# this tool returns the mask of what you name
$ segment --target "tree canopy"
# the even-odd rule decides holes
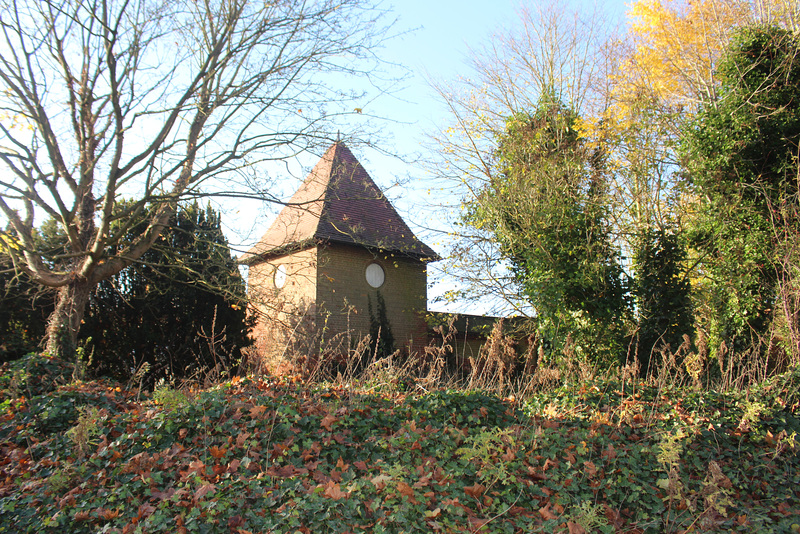
[[[602,154],[592,150],[575,128],[579,116],[551,94],[546,94],[530,114],[518,114],[507,119],[507,129],[498,142],[495,175],[476,200],[468,205],[466,221],[480,230],[489,232],[499,244],[502,254],[510,260],[512,272],[536,311],[539,328],[547,342],[559,353],[564,348],[566,337],[570,335],[575,348],[595,360],[613,361],[619,353],[626,305],[621,270],[615,250],[609,239]]]
[[[460,188],[463,214],[450,266],[461,274],[468,289],[457,296],[492,294],[546,324],[561,289],[600,272],[588,266],[604,264],[627,305],[605,318],[610,331],[621,321],[628,357],[636,353],[643,372],[656,371],[661,353],[729,355],[739,359],[786,352],[800,359],[796,248],[797,179],[796,38],[800,13],[796,2],[770,0],[765,2],[705,0],[690,3],[656,0],[633,1],[628,12],[631,24],[625,33],[616,31],[591,13],[547,6],[520,18],[521,27],[495,36],[485,49],[476,48],[474,77],[435,88],[452,112],[452,123],[434,136],[441,146],[437,175]],[[554,167],[568,165],[587,178],[593,153],[602,161],[596,212],[579,212],[591,204],[575,198],[581,190],[575,183],[548,181]],[[564,103],[562,119],[576,143],[558,143],[570,137],[545,129],[523,141],[523,125],[537,132],[537,105],[552,95]],[[514,155],[518,168],[553,186],[541,188],[541,182],[509,180],[509,157]],[[561,159],[541,159],[543,145],[529,142],[538,138],[558,146]],[[571,235],[551,212],[565,213],[567,204],[575,205]],[[531,276],[534,263],[550,269],[551,276]],[[589,233],[578,230],[590,220],[603,230]],[[573,268],[555,273],[562,257],[572,262]],[[592,249],[590,235],[606,244]],[[531,264],[532,250],[543,256]],[[536,43],[518,36],[539,36]],[[527,214],[514,220],[508,213]],[[539,290],[529,283],[541,279]]]
[[[779,302],[778,287],[786,289],[793,285],[796,255],[798,214],[798,152],[800,140],[800,41],[794,33],[773,26],[746,28],[738,33],[719,67],[720,85],[717,98],[708,102],[687,129],[682,146],[686,170],[703,199],[699,218],[695,219],[694,232],[697,245],[702,252],[712,298],[713,313],[709,319],[715,339],[730,346],[745,347],[764,336]],[[794,311],[790,311],[790,330],[796,331]]]

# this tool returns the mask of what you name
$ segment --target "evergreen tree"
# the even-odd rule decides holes
[[[91,340],[95,371],[123,378],[147,361],[152,376],[187,377],[203,369],[213,369],[217,364],[226,369],[235,368],[242,356],[241,350],[253,342],[248,336],[253,323],[246,315],[244,284],[221,229],[219,216],[210,206],[203,210],[196,203],[181,209],[156,243],[141,259],[108,280],[101,281],[91,296],[81,337]]]
[[[146,362],[150,368],[150,380],[163,376],[184,377],[219,364],[225,369],[233,369],[242,358],[241,350],[252,343],[249,334],[253,320],[246,315],[244,284],[221,229],[219,216],[210,206],[203,210],[196,204],[179,209],[154,246],[138,261],[106,280],[101,281],[92,292],[79,339],[87,357],[91,354],[91,373],[127,379],[132,371]],[[14,275],[10,268],[0,268],[0,358],[11,359],[35,348],[44,332],[47,317],[54,307],[54,292],[43,292],[22,275]],[[42,250],[52,252],[64,248],[65,238],[59,226],[48,220],[41,228],[37,240]],[[9,258],[0,256],[1,267],[10,267]],[[127,231],[133,236],[142,229],[135,226]],[[142,216],[140,224],[147,224]]]
[[[373,307],[371,297],[368,296],[368,309],[370,317],[371,356],[374,355],[380,358],[388,356],[395,351],[395,347],[394,338],[387,313],[385,301],[380,291],[376,291],[376,311]]]
[[[0,247],[0,362],[14,360],[29,352],[34,351],[44,335],[47,317],[53,306],[54,292],[30,282],[25,275],[16,271],[10,257],[2,252]]]
[[[638,318],[637,324],[638,328],[635,343],[635,353],[640,365],[640,371],[644,376],[657,370],[659,362],[658,355],[664,350],[676,351],[683,341],[684,334],[692,338],[694,318],[691,297],[691,286],[685,272],[686,251],[677,234],[663,230],[644,230],[638,237],[638,246],[633,259],[636,275],[633,282],[632,293],[635,301]]]

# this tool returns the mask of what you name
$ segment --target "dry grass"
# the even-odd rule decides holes
[[[452,320],[448,324],[435,327],[434,338],[422,353],[407,354],[397,351],[387,356],[379,356],[370,337],[344,333],[325,338],[325,330],[294,337],[295,341],[284,349],[280,357],[268,361],[251,351],[241,373],[290,374],[310,383],[325,383],[348,388],[357,387],[363,391],[430,391],[448,389],[477,390],[508,398],[521,399],[571,383],[604,379],[629,384],[643,384],[662,389],[681,387],[721,391],[744,388],[767,378],[786,367],[777,363],[778,357],[765,361],[755,357],[756,352],[737,354],[722,345],[711,359],[706,339],[701,332],[693,344],[687,335],[676,350],[663,349],[650,360],[660,362],[657,370],[642,378],[637,357],[631,357],[625,365],[601,368],[577,354],[569,337],[559,358],[545,357],[545,349],[535,333],[527,335],[522,343],[516,343],[521,337],[518,333],[508,332],[503,321],[498,321],[478,354],[464,356],[455,353],[456,341],[460,336]]]

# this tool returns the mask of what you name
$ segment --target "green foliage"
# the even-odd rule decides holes
[[[198,393],[177,412],[164,403],[138,402],[115,387],[87,383],[72,392],[95,398],[97,409],[79,409],[71,428],[83,426],[84,458],[76,449],[77,431],[56,432],[37,430],[33,406],[8,406],[0,419],[0,460],[6,475],[0,482],[0,533],[133,531],[150,532],[392,532],[560,532],[581,527],[588,532],[675,532],[686,531],[789,532],[799,513],[800,457],[790,447],[783,416],[794,417],[797,409],[756,398],[766,409],[753,411],[744,392],[718,393],[599,381],[537,394],[516,407],[480,392],[442,391],[421,395],[371,395],[349,389],[309,388],[284,379],[244,378]],[[785,377],[763,386],[778,396],[793,378]],[[738,423],[746,412],[751,416],[751,430],[743,431]],[[172,390],[158,389],[161,402]],[[8,440],[23,428],[24,438]]]
[[[767,331],[776,302],[778,281],[790,276],[781,264],[779,255],[784,244],[794,239],[798,219],[797,149],[800,139],[800,44],[795,34],[774,27],[758,27],[741,29],[719,67],[719,100],[707,103],[683,135],[681,152],[685,167],[704,202],[693,232],[696,245],[703,255],[709,326],[712,349],[724,341],[728,347],[740,351],[758,344]]]
[[[14,361],[3,364],[0,368],[0,389],[2,398],[10,398],[23,397],[28,399],[49,393],[55,390],[61,385],[67,384],[71,379],[73,371],[72,365],[57,358],[37,353],[31,353]]]
[[[465,217],[467,223],[494,236],[503,254],[510,262],[513,273],[536,312],[539,328],[554,357],[562,352],[570,335],[573,353],[594,362],[613,363],[620,358],[624,319],[628,309],[621,267],[610,239],[602,154],[592,150],[576,130],[577,114],[560,103],[554,95],[544,95],[532,114],[519,114],[509,118],[495,158],[496,173],[476,200],[468,205]]]
[[[0,362],[14,360],[36,349],[44,335],[47,316],[52,307],[54,292],[32,283],[25,275],[15,271],[9,257],[2,250],[3,241],[0,241]]]
[[[639,245],[634,255],[633,267],[636,274],[633,283],[632,291],[638,317],[638,330],[636,336],[636,354],[639,360],[641,373],[645,376],[657,370],[659,363],[656,358],[662,350],[667,349],[675,352],[682,343],[684,335],[692,336],[694,322],[691,299],[691,286],[685,270],[686,252],[675,233],[662,230],[644,230],[638,237]]]
[[[371,347],[369,356],[374,356],[381,358],[388,356],[395,352],[395,344],[390,322],[387,315],[386,304],[381,292],[377,290],[375,310],[373,309],[372,298],[368,294],[368,309],[370,317],[370,329]]]
[[[83,406],[79,408],[79,414],[75,425],[66,432],[67,437],[72,441],[76,455],[80,460],[85,457],[91,446],[96,445],[97,441],[96,437],[100,431],[99,427],[100,411],[96,406]]]
[[[233,371],[242,357],[241,350],[252,343],[249,334],[253,319],[246,317],[245,288],[222,231],[220,217],[210,206],[203,210],[196,204],[181,208],[153,247],[134,263],[111,278],[100,282],[90,296],[80,335],[85,351],[93,355],[90,371],[96,375],[107,375],[124,380],[147,363],[150,371],[145,381],[152,384],[160,377],[191,377],[206,370]],[[63,247],[64,238],[55,224],[45,224],[41,234],[42,248],[48,250]],[[131,239],[142,232],[146,219],[142,217],[141,222],[126,231]],[[126,203],[120,201],[118,209],[125,209]]]
[[[179,411],[188,405],[189,401],[188,397],[182,392],[172,387],[162,379],[155,385],[152,396],[152,400],[163,407],[163,409],[170,412],[175,411]]]

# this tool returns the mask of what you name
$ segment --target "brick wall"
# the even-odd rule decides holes
[[[374,252],[360,247],[333,244],[319,250],[319,273],[317,291],[318,314],[323,311],[328,315],[328,324],[332,331],[344,332],[349,330],[353,336],[359,337],[369,333],[370,323],[369,304],[372,304],[373,313],[377,314],[377,298],[379,291],[385,302],[387,315],[395,342],[395,348],[420,352],[427,341],[427,326],[424,319],[427,302],[427,276],[425,263],[402,256]],[[369,285],[366,278],[366,269],[372,263],[376,263],[382,267],[385,274],[385,280],[382,286],[376,289]]]
[[[317,267],[317,248],[310,248],[290,255],[273,258],[268,261],[250,267],[248,275],[248,293],[251,309],[257,316],[258,320],[253,332],[257,352],[267,363],[284,354],[302,346],[307,340],[300,338],[307,335],[307,331],[313,330],[313,323],[316,313]],[[276,288],[275,277],[276,270],[280,264],[284,266],[286,274],[285,285],[281,288]]]
[[[383,297],[396,348],[421,354],[427,341],[427,325],[424,318],[427,304],[427,274],[425,264],[420,261],[390,254],[373,252],[357,246],[331,244],[276,258],[249,268],[248,289],[253,311],[259,318],[254,334],[256,349],[267,365],[273,367],[283,364],[282,356],[314,351],[320,341],[332,345],[340,342],[345,349],[349,344],[356,345],[370,330],[370,303],[376,316],[379,291]],[[376,289],[368,284],[365,272],[370,263],[379,263],[386,275],[382,286]],[[283,288],[276,288],[274,281],[278,265],[285,265],[286,282]]]

